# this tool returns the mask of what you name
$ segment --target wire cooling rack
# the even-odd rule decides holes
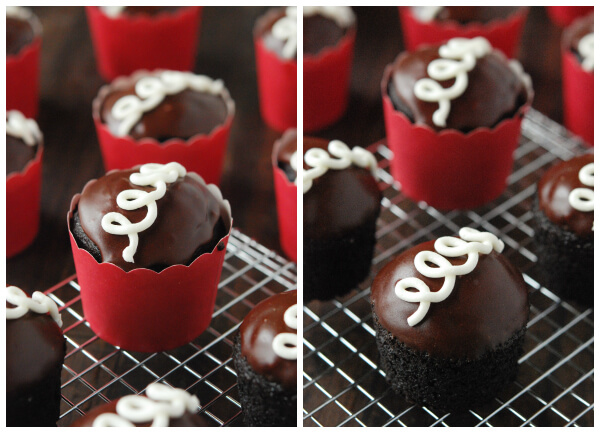
[[[191,343],[171,351],[151,354],[121,350],[98,338],[89,327],[83,315],[78,284],[74,276],[45,292],[59,305],[64,323],[63,328],[67,343],[67,351],[62,374],[62,393],[60,426],[67,426],[92,408],[125,395],[143,392],[150,383],[163,382],[175,387],[186,389],[199,397],[201,404],[200,415],[216,426],[243,426],[236,380],[236,375],[231,357],[234,336],[240,322],[257,303],[274,294],[296,288],[296,266],[234,229],[230,237],[218,291],[214,315],[209,328]]]
[[[558,159],[568,159],[587,150],[578,141],[571,139],[563,128],[532,109],[524,120],[520,146],[516,149],[514,171],[509,179],[509,186],[502,196],[487,206],[471,211],[439,211],[422,203],[416,203],[405,197],[389,173],[390,150],[381,142],[369,148],[378,157],[379,167],[378,172],[384,197],[376,234],[377,241],[371,276],[347,296],[328,302],[313,301],[304,307],[304,426],[593,426],[593,310],[564,301],[538,283],[530,205],[540,174]],[[392,257],[411,246],[442,236],[456,234],[463,225],[478,228],[497,234],[506,244],[504,254],[522,271],[530,292],[531,310],[525,344],[525,354],[521,357],[518,377],[492,403],[464,414],[448,414],[408,403],[394,393],[385,381],[385,375],[378,365],[378,355],[371,315],[369,285],[377,271]]]

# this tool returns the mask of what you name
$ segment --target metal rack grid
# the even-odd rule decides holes
[[[382,143],[373,144],[369,149],[377,156],[379,164],[378,172],[384,197],[376,234],[377,242],[370,278],[346,296],[329,302],[314,301],[304,306],[304,426],[593,426],[593,310],[564,301],[537,283],[536,255],[533,251],[530,204],[539,175],[558,159],[567,159],[586,150],[578,141],[571,139],[563,128],[532,109],[523,122],[522,138],[515,154],[515,165],[506,191],[494,202],[477,210],[441,212],[423,203],[416,203],[405,197],[389,173],[390,150]],[[525,354],[521,357],[518,377],[492,403],[464,414],[448,414],[408,403],[394,393],[385,380],[385,374],[378,366],[378,354],[371,317],[369,285],[377,271],[393,256],[414,245],[442,236],[454,234],[463,226],[471,226],[495,233],[506,243],[504,254],[522,271],[530,292],[531,309],[525,345]]]
[[[199,397],[201,404],[199,414],[215,426],[243,426],[235,373],[231,357],[234,336],[240,322],[257,303],[274,294],[296,288],[296,266],[265,247],[234,229],[228,244],[212,322],[206,331],[189,344],[167,352],[155,353],[143,353],[121,350],[98,338],[89,327],[83,315],[78,285],[74,275],[46,292],[59,306],[64,324],[63,328],[67,344],[67,354],[63,365],[61,415],[58,426],[67,426],[92,408],[125,395],[143,392],[148,384],[159,381],[177,387],[186,389]]]

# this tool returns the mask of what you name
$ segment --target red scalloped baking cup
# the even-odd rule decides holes
[[[297,261],[297,188],[295,184],[290,182],[284,171],[279,168],[275,161],[273,164],[273,171],[278,217],[278,226],[281,246],[286,255],[294,261]]]
[[[297,121],[297,65],[296,60],[286,60],[279,58],[277,54],[267,49],[264,45],[262,38],[255,36],[254,41],[256,62],[260,112],[265,122],[272,128],[280,132],[296,127]]]
[[[349,86],[356,31],[352,28],[340,41],[336,46],[324,48],[317,56],[304,55],[303,64],[303,124],[305,132],[315,131],[335,123],[344,113],[347,107],[349,95]]]
[[[401,191],[415,201],[424,201],[430,205],[442,209],[463,209],[472,208],[485,204],[500,195],[504,190],[513,165],[513,153],[517,146],[521,129],[521,121],[531,102],[531,98],[518,112],[513,118],[504,120],[492,129],[486,128],[479,128],[467,134],[451,129],[436,132],[428,126],[415,125],[402,113],[395,110],[387,92],[387,85],[392,69],[390,64],[385,70],[381,88],[388,146],[394,154],[391,163],[391,174],[401,185]]]
[[[11,173],[6,180],[6,252],[7,258],[14,256],[29,246],[34,240],[38,232],[39,225],[43,146],[41,143],[34,159],[29,162],[21,172]]]
[[[488,23],[471,23],[464,25],[450,21],[439,21],[423,22],[418,20],[412,13],[409,7],[398,6],[405,47],[408,51],[413,51],[421,44],[438,44],[456,37],[472,38],[482,36],[489,40],[492,46],[500,50],[508,57],[515,57],[518,49],[523,29],[528,13],[528,8],[523,7],[506,19],[500,20],[494,20]]]
[[[33,42],[16,55],[6,57],[6,109],[9,110],[13,109],[21,111],[26,118],[36,118],[38,112],[39,100],[39,62],[41,46],[41,37],[36,37]]]
[[[567,26],[578,17],[581,17],[586,15],[594,10],[594,6],[546,6],[546,9],[551,20],[557,25],[563,27]]]
[[[98,263],[89,252],[78,247],[71,231],[71,219],[80,197],[78,193],[72,200],[68,216],[69,232],[78,281],[81,289],[81,299],[85,317],[92,329],[100,338],[123,349],[142,352],[157,352],[178,347],[194,339],[208,327],[212,318],[221,272],[231,228],[231,219],[229,233],[219,243],[225,246],[221,249],[215,248],[212,253],[200,255],[190,266],[178,265],[171,266],[158,273],[147,269],[136,269],[126,272],[112,263]]]
[[[583,138],[588,145],[594,146],[594,76],[593,72],[585,71],[573,53],[563,48],[562,55],[563,104],[564,125],[575,134]]]
[[[134,16],[122,15],[113,18],[106,15],[96,6],[85,6],[99,72],[105,80],[110,81],[118,76],[130,74],[138,69],[163,69],[189,71],[193,68],[196,54],[202,7],[198,6],[184,7],[173,13],[162,13],[155,16],[141,15]]]

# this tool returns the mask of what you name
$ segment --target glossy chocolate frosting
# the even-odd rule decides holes
[[[208,135],[216,128],[224,124],[229,114],[229,107],[222,95],[215,95],[208,93],[186,89],[181,92],[173,95],[167,95],[157,107],[143,114],[142,118],[132,127],[128,135],[134,139],[139,140],[146,137],[153,138],[160,142],[175,138],[186,140],[198,134]],[[121,80],[110,85],[110,90],[104,97],[100,105],[100,117],[112,133],[116,135],[121,121],[114,118],[111,112],[112,108],[118,100],[124,96],[135,94],[135,85],[142,76],[153,75],[149,73],[145,75],[137,74],[129,79]]]
[[[414,87],[416,82],[423,78],[429,78],[426,67],[434,60],[440,58],[438,51],[440,46],[429,46],[412,53],[403,53],[397,57],[393,64],[392,74],[388,86],[388,91],[395,108],[408,116],[414,123],[427,125],[437,131],[445,129],[455,129],[466,133],[478,127],[492,128],[502,120],[513,116],[528,99],[528,90],[522,79],[510,68],[507,60],[497,50],[477,60],[475,68],[468,73],[468,87],[462,95],[452,100],[446,128],[437,127],[433,122],[432,115],[439,107],[438,102],[425,102],[415,96]],[[450,87],[454,84],[454,80],[447,80],[439,83],[445,88]]]
[[[20,172],[24,169],[28,162],[35,158],[38,148],[38,144],[31,146],[27,145],[22,139],[14,137],[8,134],[6,135],[6,171],[7,175],[16,172]]]
[[[275,142],[273,151],[274,153],[274,161],[276,161],[278,167],[285,172],[290,182],[294,182],[297,176],[296,172],[292,167],[290,162],[292,156],[297,150],[297,133],[296,129],[288,129],[279,140]]]
[[[263,376],[269,381],[281,384],[286,389],[296,388],[297,378],[297,361],[280,358],[273,350],[272,343],[276,335],[284,332],[296,334],[296,330],[286,326],[284,319],[284,313],[289,307],[297,303],[297,291],[293,290],[269,297],[255,306],[244,319],[240,327],[241,352],[255,372]]]
[[[25,47],[33,42],[35,35],[33,27],[27,20],[23,20],[13,17],[7,17],[6,22],[6,52],[7,56],[12,56],[16,55]]]
[[[527,323],[529,309],[527,289],[522,276],[504,256],[493,251],[488,255],[480,254],[478,263],[474,271],[466,275],[457,276],[455,287],[447,299],[438,303],[431,303],[430,308],[423,320],[413,327],[408,325],[407,318],[417,310],[419,304],[403,301],[395,295],[395,284],[403,278],[414,277],[422,279],[434,293],[441,288],[444,280],[425,277],[415,269],[414,257],[421,251],[435,251],[433,240],[414,247],[397,256],[378,273],[371,287],[371,299],[379,322],[401,342],[413,349],[426,352],[435,356],[473,359],[507,340]],[[448,259],[453,266],[465,263],[466,256]]]
[[[308,239],[338,238],[378,216],[382,195],[379,189],[378,184],[369,169],[353,165],[343,170],[330,169],[323,175],[315,179],[311,188],[303,197],[303,217],[304,237]],[[303,137],[303,153],[314,147],[327,149],[329,141],[323,139],[308,137]],[[310,168],[305,165],[304,169]]]
[[[512,6],[444,6],[435,15],[434,20],[445,21],[455,21],[461,24],[467,24],[473,22],[487,23],[497,19],[506,19],[520,9],[520,7]],[[420,10],[424,6],[415,6],[411,8],[415,11],[415,15],[419,16]]]
[[[112,171],[101,178],[87,184],[82,192],[77,210],[82,229],[90,240],[99,248],[103,262],[110,262],[127,271],[138,268],[160,269],[177,264],[188,265],[199,255],[205,252],[211,252],[217,244],[229,231],[230,217],[223,203],[215,198],[213,194],[192,173],[172,183],[168,183],[166,192],[163,198],[157,200],[157,218],[149,228],[139,233],[139,243],[134,258],[135,263],[126,262],[122,257],[123,249],[129,245],[128,235],[119,236],[107,233],[101,226],[102,217],[110,212],[121,213],[133,223],[141,221],[147,215],[147,207],[131,211],[122,210],[117,204],[116,198],[119,193],[127,189],[135,189],[153,191],[154,187],[142,187],[132,184],[129,179],[131,174],[139,171],[139,166],[133,169]]]
[[[582,58],[578,46],[582,38],[587,35],[594,32],[594,14],[592,13],[573,22],[564,32],[562,39],[563,48],[564,47],[574,53],[581,64]]]
[[[594,212],[582,212],[570,206],[568,198],[570,193],[576,188],[594,188],[582,184],[579,178],[579,172],[582,167],[594,161],[594,154],[586,154],[557,164],[552,167],[543,175],[538,184],[538,202],[541,209],[550,221],[582,237],[588,237],[594,235],[592,230],[594,217]]]

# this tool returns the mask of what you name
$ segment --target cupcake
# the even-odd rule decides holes
[[[211,319],[227,243],[232,224],[230,207],[215,185],[208,185],[195,173],[187,172],[182,165],[174,162],[167,164],[146,164],[127,170],[114,170],[99,179],[88,182],[81,193],[73,198],[68,216],[70,237],[85,316],[91,327],[100,338],[124,349],[145,352],[155,352],[175,348],[192,340],[207,328]]]
[[[592,6],[545,6],[549,16],[555,24],[561,27],[565,27],[572,23],[576,19],[594,12],[594,8],[593,4]]]
[[[493,47],[501,51],[508,57],[516,57],[522,33],[528,12],[528,7],[505,6],[400,6],[399,10],[403,33],[405,48],[412,52],[421,45],[439,44],[458,37],[466,38],[485,37]]]
[[[6,426],[11,427],[27,427],[31,426],[44,427],[55,426],[60,414],[61,388],[61,372],[66,350],[66,344],[61,330],[62,322],[56,303],[41,292],[36,292],[30,297],[22,290],[14,286],[5,287],[6,302]]]
[[[505,245],[493,234],[463,227],[459,232],[459,237],[444,237],[415,246],[392,259],[376,276],[371,289],[372,309],[381,366],[392,388],[411,402],[445,411],[463,411],[487,402],[500,392],[516,375],[529,313],[528,293],[522,276],[501,253]]]
[[[137,164],[178,162],[184,165],[187,170],[198,173],[209,183],[219,183],[230,129],[236,107],[221,80],[214,80],[206,76],[174,71],[139,71],[129,77],[120,77],[110,84],[101,88],[93,103],[93,116],[106,170],[130,168]]]
[[[39,64],[42,28],[38,19],[29,9],[17,6],[6,6],[6,110],[18,110],[28,117],[35,118],[38,112],[39,98]]]
[[[401,184],[403,193],[414,200],[426,202],[430,205],[444,209],[460,209],[480,206],[496,198],[505,189],[507,178],[512,171],[513,153],[518,143],[522,118],[531,104],[533,93],[529,76],[523,73],[521,65],[514,60],[510,61],[500,52],[492,48],[486,39],[479,37],[474,39],[455,38],[440,46],[423,47],[412,53],[405,52],[399,55],[394,62],[386,67],[381,85],[388,144],[394,154],[391,164],[392,175]]]
[[[269,297],[254,307],[244,319],[234,340],[233,358],[237,376],[240,400],[247,425],[264,427],[275,426],[296,426],[297,420],[297,291],[293,290]]]
[[[556,164],[545,173],[539,181],[533,209],[535,233],[534,237],[537,250],[540,279],[551,291],[563,297],[576,300],[586,305],[593,305],[594,275],[594,238],[593,234],[594,224],[594,154],[587,154]]]
[[[146,396],[138,395],[128,395],[93,409],[70,426],[75,427],[209,427],[208,422],[196,414],[200,405],[198,398],[181,389],[175,388],[159,383],[152,383],[146,389]]]
[[[35,120],[26,118],[21,112],[14,110],[8,110],[6,117],[6,222],[6,253],[9,258],[22,251],[32,243],[38,233],[40,210],[41,170],[43,148],[43,137]]]
[[[287,130],[280,139],[275,142],[272,154],[272,162],[274,178],[275,191],[278,213],[278,222],[280,241],[282,248],[288,257],[290,257],[295,262],[297,258],[297,190],[296,186],[297,174],[296,160],[297,152],[297,133],[295,129]]]
[[[304,273],[304,302],[314,299],[325,300],[346,294],[368,276],[374,251],[376,222],[380,212],[380,204],[382,197],[375,175],[377,164],[375,157],[365,149],[358,147],[351,149],[345,144],[337,140],[329,141],[321,139],[305,137],[303,141],[304,157],[303,187]]]
[[[184,71],[191,71],[195,61],[202,8],[198,6],[180,7],[170,6],[87,6],[86,11],[99,72],[107,82],[121,75],[128,75],[139,69],[166,69]]]
[[[585,140],[586,144],[593,146],[594,142],[594,18],[593,13],[585,17],[578,19],[564,31],[562,38],[562,67],[564,124],[571,131]]]

